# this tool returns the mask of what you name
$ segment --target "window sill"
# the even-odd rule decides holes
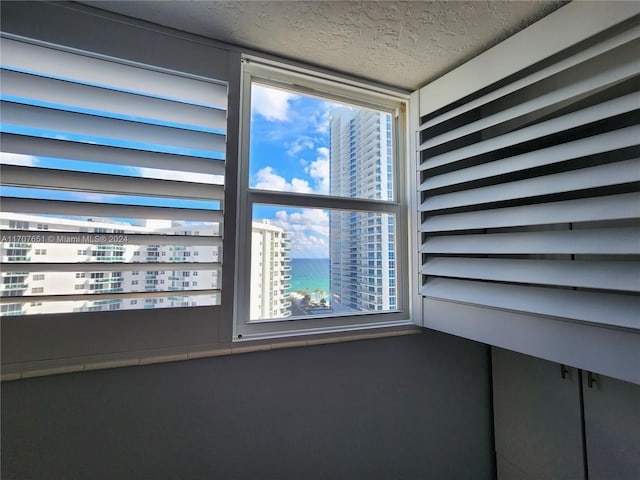
[[[129,367],[213,357],[279,349],[310,346],[389,337],[417,334],[422,333],[423,329],[416,326],[402,326],[382,329],[344,332],[321,335],[310,335],[303,338],[298,336],[295,340],[289,339],[280,339],[247,341],[240,344],[227,345],[206,349],[195,348],[185,352],[176,352],[176,348],[169,352],[132,352],[130,358],[123,355],[118,358],[87,358],[83,361],[79,359],[65,359],[2,365],[1,381],[11,381],[53,375],[123,367]]]

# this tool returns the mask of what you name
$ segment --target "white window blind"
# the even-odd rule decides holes
[[[19,275],[22,281],[2,284],[2,315],[130,309],[220,304],[222,248],[222,225],[226,144],[227,86],[223,81],[82,52],[2,38],[2,277]],[[36,290],[30,288],[34,276],[46,273],[45,282]]]
[[[425,86],[420,93],[419,163],[421,287],[425,325],[438,328],[464,318],[465,328],[482,330],[482,322],[490,323],[510,312],[518,318],[559,320],[612,329],[635,335],[640,332],[640,145],[640,30],[636,16],[493,83],[462,98],[455,94],[455,83],[448,84],[449,103],[435,96],[436,109],[428,108],[430,94],[442,91]],[[507,333],[513,340],[497,340],[509,347],[539,340],[528,331],[514,329]],[[474,337],[489,343],[502,334],[495,331]],[[563,339],[546,339],[560,350]],[[501,57],[507,63],[509,52],[505,47]]]

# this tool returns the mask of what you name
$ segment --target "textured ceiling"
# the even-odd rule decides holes
[[[81,3],[259,51],[327,68],[413,91],[558,8],[565,2],[555,1],[439,1],[433,2],[357,1],[163,1],[85,1]]]

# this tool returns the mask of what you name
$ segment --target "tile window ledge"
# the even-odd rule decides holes
[[[222,346],[206,349],[196,349],[187,352],[150,355],[139,355],[145,352],[137,352],[138,356],[97,361],[91,359],[84,362],[71,363],[71,358],[66,364],[50,366],[52,362],[29,362],[29,364],[12,364],[4,366],[0,379],[4,382],[53,375],[125,367],[139,366],[237,354],[280,349],[355,341],[416,334],[422,333],[423,329],[415,326],[372,331],[352,332],[345,334],[336,334],[317,337],[312,335],[307,338],[291,340],[283,339],[267,341],[258,341],[229,346]]]

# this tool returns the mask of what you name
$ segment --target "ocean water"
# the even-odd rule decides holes
[[[323,259],[293,258],[290,263],[291,267],[291,287],[290,292],[301,291],[307,289],[312,297],[317,296],[313,293],[317,290],[324,292],[321,296],[328,297],[329,291],[329,259]]]

